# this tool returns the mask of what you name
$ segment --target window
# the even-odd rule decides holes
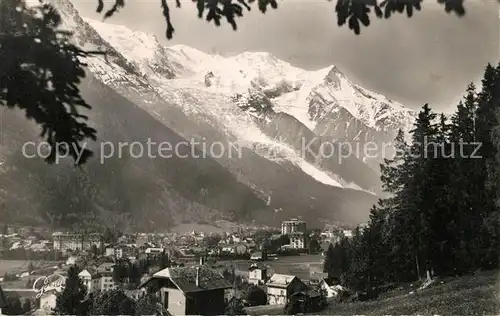
[[[169,292],[168,291],[164,291],[164,299],[163,304],[165,308],[169,308],[168,307]]]

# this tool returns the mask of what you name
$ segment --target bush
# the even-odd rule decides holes
[[[267,295],[265,291],[261,288],[257,286],[250,286],[247,290],[247,292],[246,299],[249,305],[249,306],[253,306],[266,305],[267,303]]]

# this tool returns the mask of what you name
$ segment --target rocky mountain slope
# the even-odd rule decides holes
[[[24,120],[20,113],[4,112],[2,136],[11,140],[0,145],[0,155],[5,163],[0,166],[0,198],[3,204],[3,215],[16,220],[30,221],[34,219],[51,223],[55,226],[96,222],[126,226],[136,229],[169,227],[183,221],[212,221],[219,218],[241,221],[277,222],[291,216],[301,216],[313,224],[333,220],[354,223],[364,221],[380,187],[376,168],[364,154],[340,152],[343,143],[364,144],[369,141],[381,144],[391,139],[398,128],[408,129],[414,114],[397,103],[353,84],[335,66],[314,72],[298,69],[266,53],[245,53],[232,57],[212,56],[185,46],[165,47],[153,36],[119,26],[83,19],[68,0],[50,0],[62,14],[66,29],[74,30],[75,40],[83,47],[108,51],[107,57],[97,56],[88,59],[88,77],[81,86],[84,96],[94,108],[89,115],[99,134],[98,142],[91,145],[96,149],[96,157],[80,172],[75,171],[69,161],[49,167],[40,159],[27,159],[19,153],[24,141],[37,140],[37,128]],[[145,147],[148,142],[173,144],[198,142],[194,155],[186,147],[181,155],[165,158],[143,156],[136,158],[126,149],[120,156],[116,153],[102,162],[98,158],[103,152],[102,143],[140,143]],[[217,145],[225,151],[219,155],[206,152]],[[325,145],[338,149],[330,154],[324,154]]]

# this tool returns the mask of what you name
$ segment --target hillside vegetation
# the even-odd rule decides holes
[[[325,315],[497,315],[500,311],[499,275],[498,271],[489,271],[478,274],[454,278],[446,278],[439,281],[433,286],[410,295],[411,289],[410,283],[402,289],[387,293],[375,301],[344,303],[331,302],[327,308],[319,313]],[[246,311],[252,315],[283,315],[283,305],[274,307],[267,305],[252,308]]]

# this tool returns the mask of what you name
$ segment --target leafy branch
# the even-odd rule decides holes
[[[402,14],[406,13],[407,17],[412,17],[415,11],[420,11],[423,0],[384,0],[380,2],[377,0],[337,0],[335,9],[338,25],[342,26],[347,23],[348,27],[358,36],[361,31],[361,25],[365,27],[370,26],[370,15],[374,12],[377,18],[389,19],[393,14]],[[199,19],[204,19],[208,22],[212,22],[217,26],[221,26],[221,20],[225,19],[231,26],[233,30],[237,30],[237,18],[243,17],[244,10],[251,11],[251,5],[257,1],[258,10],[262,13],[266,13],[269,7],[276,10],[278,6],[277,0],[192,0],[196,5]],[[454,13],[459,17],[464,16],[466,12],[464,5],[464,0],[436,0],[439,4],[443,5],[446,13]],[[166,0],[161,0],[161,6],[163,10],[163,16],[167,24],[166,37],[169,39],[173,38],[174,28],[171,20],[169,6]],[[125,6],[124,0],[116,0],[113,6],[104,13],[104,19],[111,17],[121,8]],[[103,12],[104,6],[103,0],[98,0],[98,6],[96,11],[99,13]],[[180,0],[175,0],[176,7],[181,7]]]

